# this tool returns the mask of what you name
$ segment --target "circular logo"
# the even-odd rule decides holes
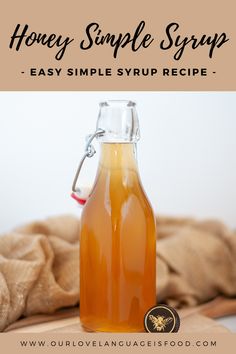
[[[161,333],[178,332],[180,325],[180,319],[178,314],[176,310],[169,306],[168,305],[160,304],[148,310],[144,317],[144,325],[146,332]]]

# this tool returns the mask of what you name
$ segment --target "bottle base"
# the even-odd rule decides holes
[[[89,324],[81,323],[82,327],[85,332],[96,332],[115,333],[141,333],[145,332],[144,328],[142,327],[123,326],[105,325],[93,325]]]

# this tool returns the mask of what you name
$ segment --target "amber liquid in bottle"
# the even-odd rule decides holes
[[[154,306],[156,302],[155,270],[156,266],[156,239],[155,218],[151,207],[143,190],[138,173],[134,151],[134,143],[102,143],[101,148],[101,156],[95,184],[91,194],[83,210],[81,221],[80,258],[80,313],[81,321],[85,329],[90,331],[121,332],[139,332],[144,331],[144,315],[150,307]]]

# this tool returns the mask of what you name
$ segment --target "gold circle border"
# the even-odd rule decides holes
[[[147,325],[147,318],[150,313],[153,309],[162,308],[169,311],[171,314],[174,320],[174,324],[172,328],[171,327],[171,331],[165,333],[171,333],[175,327],[176,323],[176,319],[174,313],[167,307],[163,306],[159,305],[161,306],[155,306],[153,307],[146,313],[144,321],[145,327],[145,329],[147,329],[149,333],[155,333],[150,331]]]

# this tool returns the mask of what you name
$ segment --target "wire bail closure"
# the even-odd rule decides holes
[[[90,158],[93,157],[96,152],[96,151],[93,145],[92,144],[92,140],[93,142],[94,138],[102,135],[106,132],[105,131],[101,129],[97,129],[94,134],[89,135],[86,139],[85,152],[82,158],[81,159],[74,178],[72,186],[72,191],[75,193],[80,193],[81,191],[81,189],[77,187],[76,187],[79,176],[84,162],[86,158]]]

